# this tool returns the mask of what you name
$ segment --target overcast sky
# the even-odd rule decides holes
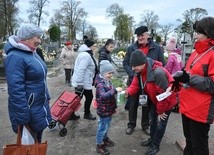
[[[209,16],[214,16],[214,0],[117,0],[119,1],[111,0],[80,0],[81,2],[80,7],[84,8],[88,15],[87,21],[93,26],[95,27],[97,31],[100,38],[110,38],[113,36],[113,32],[115,28],[112,24],[112,19],[106,17],[106,8],[112,4],[116,2],[124,9],[124,12],[134,17],[137,25],[140,20],[141,15],[143,11],[148,10],[154,11],[155,14],[159,16],[159,23],[162,25],[166,24],[171,23],[175,25],[178,24],[175,19],[181,18],[184,11],[199,7],[207,10]],[[53,11],[59,8],[59,3],[64,0],[50,0],[50,5],[48,9],[50,16],[46,18],[48,23],[44,24],[42,22],[41,26],[43,29],[47,29],[49,24],[49,20],[53,15]],[[18,5],[20,9],[22,18],[25,17],[26,11],[29,6],[29,0],[19,0]]]

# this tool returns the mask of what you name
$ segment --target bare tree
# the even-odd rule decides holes
[[[87,19],[83,19],[81,23],[81,28],[82,34],[82,38],[83,38],[85,34],[86,36],[86,30],[88,26],[88,24],[86,20]]]
[[[192,8],[194,9],[186,10],[183,14],[183,20],[179,19],[178,20],[182,22],[180,26],[181,28],[181,33],[186,33],[190,34],[191,39],[193,42],[193,35],[194,31],[193,29],[193,25],[195,22],[195,21],[199,20],[205,16],[209,14],[208,13],[205,9],[199,8]]]
[[[124,12],[123,8],[118,5],[120,4],[115,3],[111,5],[106,9],[107,18],[108,17],[112,17],[113,19],[112,23],[113,25],[117,24],[115,22],[117,21],[115,21],[117,17],[124,13]]]
[[[47,11],[46,12],[44,8],[48,6],[49,2],[49,0],[31,0],[29,1],[30,7],[27,11],[29,14],[28,18],[30,22],[37,24],[39,27],[42,20],[43,22],[43,18],[42,16],[44,15],[48,16],[49,15]]]
[[[91,25],[90,24],[85,33],[88,37],[89,39],[93,40],[97,40],[98,35],[97,32],[96,28]]]
[[[18,0],[0,0],[0,12],[1,16],[0,21],[1,25],[0,23],[0,38],[2,38],[2,40],[5,40],[7,35],[11,35],[14,34],[14,29],[17,25],[17,23],[16,14],[18,13],[18,9],[15,5],[17,1]]]
[[[60,14],[60,10],[55,10],[54,16],[51,18],[50,23],[52,25],[58,25],[56,26],[61,27],[63,23],[63,17],[61,13]]]
[[[148,10],[144,11],[143,12],[141,15],[141,20],[139,24],[140,25],[144,25],[148,27],[148,29],[152,31],[152,30],[156,30],[159,26],[159,22],[158,24],[159,19],[158,15],[155,14],[154,11]]]
[[[112,17],[112,24],[116,26],[116,28],[114,32],[114,37],[120,41],[122,42],[122,44],[129,42],[130,42],[131,39],[133,35],[132,31],[133,25],[133,17],[128,14],[125,14],[123,8],[121,7],[116,3],[115,3],[111,5],[106,9],[107,18],[108,17]]]
[[[173,30],[173,24],[169,23],[168,25],[160,25],[160,29],[161,31],[160,32],[164,38],[164,42],[166,43],[167,37],[172,31],[173,33],[174,28]]]
[[[67,28],[68,32],[68,39],[73,40],[77,39],[76,38],[76,31],[79,31],[80,23],[81,23],[80,21],[84,19],[87,14],[84,10],[84,9],[79,7],[79,6],[81,2],[79,1],[72,0],[62,1],[62,6],[60,10],[61,14],[63,17],[63,26],[65,26]]]
[[[192,8],[194,9],[187,10],[183,13],[183,17],[185,21],[190,21],[195,22],[196,20],[200,20],[202,18],[206,15],[208,15],[208,13],[205,9],[199,8]]]

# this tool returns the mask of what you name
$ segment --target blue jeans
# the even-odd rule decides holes
[[[101,144],[103,144],[103,139],[104,139],[108,138],[107,133],[110,126],[111,120],[112,120],[112,116],[108,116],[110,117],[103,117],[105,118],[100,117],[98,121],[98,125],[96,139],[96,143],[100,145]]]
[[[150,136],[152,141],[152,145],[153,144],[159,147],[161,141],[164,135],[168,120],[169,116],[171,112],[171,110],[170,110],[166,112],[165,112],[168,116],[165,120],[161,120],[159,123],[158,119],[158,115],[156,111],[156,108],[154,104],[149,105],[151,106],[150,109],[149,113],[150,123]]]

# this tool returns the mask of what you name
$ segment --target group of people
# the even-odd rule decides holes
[[[83,36],[84,44],[79,47],[78,51],[80,52],[76,58],[75,61],[70,59],[69,57],[66,58],[68,63],[71,67],[71,60],[74,65],[73,68],[73,72],[71,83],[75,88],[75,92],[79,95],[83,94],[85,98],[84,109],[84,118],[90,120],[96,120],[96,116],[91,113],[90,109],[93,98],[94,98],[93,93],[93,86],[97,87],[96,88],[96,97],[97,109],[97,113],[99,117],[98,124],[96,140],[97,146],[96,148],[98,153],[105,154],[109,154],[109,150],[105,148],[108,147],[114,146],[114,142],[109,139],[107,132],[111,122],[111,116],[115,113],[115,109],[117,108],[115,96],[117,92],[123,90],[120,87],[116,88],[112,85],[111,80],[114,72],[114,68],[111,63],[112,61],[110,54],[113,50],[115,46],[114,40],[110,39],[107,40],[104,46],[100,48],[99,53],[98,64],[94,58],[94,54],[97,49],[95,42],[91,40],[89,40],[87,36]],[[76,120],[81,118],[74,113],[72,113],[70,120]],[[65,55],[62,50],[61,57],[65,61]],[[71,74],[67,75],[65,70],[65,77],[70,76],[71,78]],[[66,51],[71,53],[73,51]],[[65,49],[68,47],[66,45]]]
[[[184,155],[209,155],[208,135],[210,128],[210,124],[214,123],[213,94],[214,90],[213,86],[214,82],[213,75],[213,67],[212,67],[214,55],[214,31],[211,26],[214,26],[214,17],[206,17],[194,23],[193,28],[195,31],[195,40],[194,49],[184,68],[181,58],[181,50],[176,47],[176,41],[173,37],[166,46],[169,56],[166,64],[165,64],[160,46],[156,44],[149,38],[147,26],[140,26],[135,30],[135,34],[137,34],[137,41],[133,44],[129,46],[128,50],[123,62],[124,68],[128,74],[129,78],[128,88],[126,90],[127,101],[129,113],[129,120],[128,127],[126,131],[128,135],[132,134],[136,126],[137,110],[138,106],[142,106],[142,115],[141,124],[142,130],[151,137],[141,142],[141,146],[147,146],[146,155],[155,155],[159,150],[161,139],[163,138],[169,116],[173,108],[177,103],[177,96],[178,96],[182,118],[183,130],[186,141],[186,145],[184,151]],[[165,92],[172,94],[163,99],[158,100],[157,96]]]
[[[166,99],[161,101],[156,100],[156,96],[170,90],[170,86],[173,79],[170,73],[163,67],[165,64],[162,48],[153,41],[150,37],[146,26],[140,26],[134,31],[137,36],[137,41],[128,47],[128,50],[123,62],[124,69],[125,69],[129,76],[129,85],[126,91],[126,95],[128,98],[129,121],[127,125],[128,127],[126,131],[126,135],[131,135],[136,127],[137,115],[138,108],[140,105],[142,110],[141,125],[142,129],[145,134],[150,135],[150,138],[142,141],[140,145],[149,147],[145,154],[150,155],[156,154],[159,150],[160,143],[165,131],[168,119],[172,109],[176,103],[175,92]]]
[[[214,59],[214,17],[204,17],[193,25],[196,41],[194,45],[194,50],[186,63],[185,69],[179,56],[179,50],[176,46],[176,40],[172,38],[166,48],[170,51],[167,63],[164,60],[162,48],[153,41],[150,37],[146,26],[141,26],[136,29],[137,41],[128,47],[123,63],[124,68],[129,76],[128,85],[125,94],[129,103],[128,110],[129,121],[127,127],[126,134],[131,135],[136,127],[137,113],[138,106],[142,106],[142,111],[141,126],[143,131],[151,137],[142,140],[141,145],[148,147],[145,154],[148,155],[154,155],[159,151],[161,141],[164,135],[167,124],[171,111],[177,102],[177,94],[179,98],[180,110],[182,117],[183,130],[186,141],[186,145],[184,151],[184,155],[209,155],[208,141],[210,126],[214,121],[214,105],[213,100],[214,86]],[[9,97],[8,102],[9,115],[13,130],[17,133],[18,127],[28,124],[36,136],[41,143],[43,130],[48,126],[51,121],[50,105],[49,104],[50,96],[48,90],[46,78],[47,74],[47,68],[44,62],[35,51],[37,47],[41,42],[41,38],[42,32],[41,28],[32,24],[26,24],[19,28],[16,35],[10,36],[5,47],[5,51],[7,55],[5,61],[6,77]],[[111,39],[107,40],[106,44],[99,51],[98,64],[93,56],[96,49],[96,43],[86,37],[83,45],[79,47],[80,52],[74,61],[72,53],[68,51],[72,49],[72,42],[67,42],[61,54],[65,71],[65,82],[75,87],[75,93],[85,95],[84,112],[84,118],[90,120],[96,120],[96,116],[91,113],[90,109],[93,98],[93,85],[96,89],[97,114],[99,117],[96,138],[96,152],[106,155],[110,154],[108,147],[114,146],[114,142],[108,137],[108,130],[110,126],[113,115],[117,107],[115,95],[123,88],[116,88],[112,85],[111,81],[114,71],[110,54],[116,43]],[[167,97],[158,99],[157,96],[166,92],[169,93]],[[180,69],[179,73],[171,68],[176,66]],[[74,112],[70,115],[78,119]],[[177,65],[173,64],[174,59],[177,61]]]
[[[37,137],[38,142],[42,142],[42,134],[44,129],[48,126],[51,121],[50,105],[49,104],[50,96],[48,90],[46,78],[47,74],[47,68],[44,60],[39,55],[38,47],[41,43],[41,37],[43,33],[40,27],[33,24],[25,24],[19,28],[16,35],[10,36],[6,45],[5,44],[5,49],[7,56],[5,60],[6,78],[8,86],[9,101],[8,105],[9,109],[9,114],[13,130],[17,133],[18,127],[22,128],[25,124],[29,126]],[[112,113],[113,115],[117,106],[115,101],[115,95],[123,88],[114,88],[110,80],[114,72],[114,68],[111,63],[112,62],[110,54],[114,48],[115,44],[112,39],[108,39],[104,46],[100,49],[98,65],[94,57],[94,53],[97,49],[94,41],[88,39],[87,36],[84,36],[84,44],[78,49],[81,51],[75,59],[71,41],[65,42],[65,46],[62,50],[60,57],[63,63],[63,67],[65,71],[65,83],[71,86],[75,87],[75,91],[78,95],[83,94],[85,98],[84,109],[84,118],[90,120],[96,120],[96,116],[91,113],[90,109],[93,98],[93,86],[96,85],[97,89],[96,98],[98,106],[97,113],[100,117],[98,123],[97,138],[97,151],[101,153],[109,153],[105,146],[113,146],[114,144],[110,139],[107,134],[108,129],[110,125]],[[70,119],[79,119],[80,117],[72,113]],[[108,109],[104,104],[108,104]]]

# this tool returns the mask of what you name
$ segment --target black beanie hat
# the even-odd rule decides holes
[[[137,28],[136,27],[135,34],[139,35],[145,33],[143,32],[148,32],[148,28],[145,26],[141,26]]]
[[[94,41],[86,40],[85,39],[85,43],[89,48],[95,44],[95,42]]]
[[[146,55],[143,53],[144,52],[138,49],[134,51],[133,51],[131,55],[130,61],[130,65],[136,67],[134,66],[139,66],[145,64],[146,62]]]
[[[214,28],[213,30],[214,24],[214,18],[212,17],[205,17],[200,20],[195,22],[194,26],[193,24],[193,29],[197,32],[205,35],[209,38],[210,38],[214,39]]]

